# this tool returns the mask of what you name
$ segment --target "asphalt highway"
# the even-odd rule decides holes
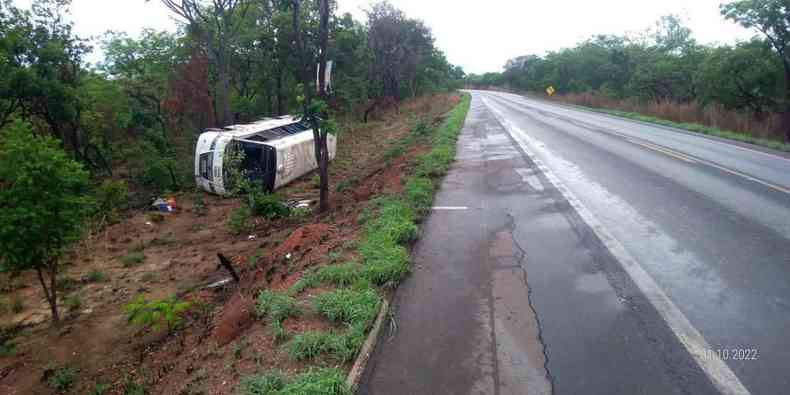
[[[394,320],[397,330],[379,343],[360,393],[659,393],[783,394],[790,388],[790,243],[790,158],[779,153],[506,93],[473,91],[472,108],[459,144],[459,155],[435,202],[438,208],[425,224],[425,235],[415,251],[416,270],[396,293]]]

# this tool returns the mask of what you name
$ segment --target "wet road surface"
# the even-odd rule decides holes
[[[790,262],[786,237],[788,197],[776,187],[785,185],[780,176],[753,174],[770,155],[738,149],[732,152],[751,155],[742,167],[732,158],[719,166],[760,179],[761,183],[706,164],[705,142],[694,141],[699,152],[689,153],[659,146],[660,133],[677,133],[607,117],[596,124],[595,114],[502,94],[474,92],[472,106],[458,146],[458,159],[443,182],[434,205],[466,210],[437,210],[426,220],[423,237],[415,249],[413,273],[396,292],[390,331],[382,336],[358,392],[364,394],[643,394],[784,393],[789,379],[784,372],[789,361],[782,332],[788,325],[786,264]],[[736,361],[714,355],[717,349],[757,349],[757,360]],[[623,134],[646,128],[653,134],[648,141]],[[714,354],[701,359],[698,348],[709,348]]]

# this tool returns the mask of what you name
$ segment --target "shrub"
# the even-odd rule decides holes
[[[430,121],[424,118],[420,118],[422,119],[417,120],[412,128],[411,132],[416,135],[421,136],[425,136],[430,135],[431,131],[430,125]]]
[[[278,196],[274,194],[267,194],[256,188],[248,194],[249,205],[252,215],[264,217],[269,220],[290,216],[290,208],[282,202]]]
[[[117,223],[120,218],[120,211],[125,210],[128,206],[128,187],[125,181],[119,180],[105,180],[94,190],[95,212],[95,216],[105,219],[109,223]]]
[[[65,391],[72,387],[75,382],[77,377],[77,373],[76,369],[69,367],[62,367],[54,370],[51,375],[47,381],[48,385],[54,390],[61,392]]]
[[[56,278],[61,265],[60,258],[70,245],[81,238],[84,227],[84,221],[89,214],[92,203],[88,194],[89,174],[80,163],[76,162],[61,148],[60,143],[50,136],[39,137],[34,134],[30,125],[19,121],[4,129],[0,144],[0,208],[0,258],[2,271],[22,272],[35,270],[47,277],[41,284],[47,301],[53,313],[53,322],[58,323],[57,289],[51,289],[46,285]]]
[[[290,212],[289,217],[294,218],[301,219],[309,217],[313,212],[309,207],[301,207],[299,208],[291,209]]]
[[[9,340],[5,340],[1,342],[0,343],[0,357],[10,357],[15,355],[16,353],[16,345],[13,341]]]
[[[228,221],[228,226],[232,233],[237,235],[254,230],[254,224],[252,220],[252,212],[250,208],[245,206],[243,206],[236,209],[232,212],[230,217]]]
[[[73,310],[78,310],[82,305],[82,301],[79,295],[75,294],[74,294],[67,296],[64,301],[64,305],[70,310],[75,311]]]
[[[168,332],[175,330],[183,321],[182,315],[192,306],[189,302],[179,301],[175,296],[167,299],[147,301],[141,294],[124,307],[128,317],[128,321],[133,324],[156,331],[160,329],[163,325],[167,327]]]

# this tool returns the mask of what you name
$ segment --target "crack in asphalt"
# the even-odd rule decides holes
[[[515,218],[511,213],[507,213],[507,221],[505,226],[510,232],[513,243],[517,250],[516,260],[519,268],[522,272],[522,280],[527,290],[527,298],[528,306],[534,315],[537,328],[537,334],[538,340],[541,345],[541,350],[544,360],[543,369],[550,388],[550,393],[554,393],[555,384],[553,375],[552,375],[548,365],[550,360],[547,351],[547,346],[543,337],[543,327],[538,313],[532,301],[532,289],[528,282],[526,266],[526,252],[516,239],[513,234],[516,229]]]

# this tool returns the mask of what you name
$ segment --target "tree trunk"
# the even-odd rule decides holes
[[[327,57],[328,42],[329,0],[319,0],[319,51],[319,97],[323,100],[327,100],[326,81]],[[328,131],[324,130],[319,133],[320,137],[316,143],[316,148],[319,153],[318,158],[318,162],[320,177],[320,203],[319,208],[320,212],[326,212],[329,208],[329,160],[327,140],[328,140]],[[320,114],[324,119],[328,118],[329,114]]]
[[[230,58],[226,48],[224,39],[220,39],[219,46],[215,52],[216,54],[218,79],[217,84],[217,105],[218,123],[220,127],[228,126],[232,121],[229,99],[230,83],[229,72],[230,66],[229,64]]]
[[[56,279],[57,275],[57,264],[55,263],[50,264],[50,284],[48,287],[41,268],[36,269],[39,281],[45,294],[45,298],[50,306],[53,319],[53,323],[56,327],[60,325],[60,318],[57,305]]]
[[[786,143],[790,143],[790,63],[785,59],[783,63],[785,74],[785,89],[784,96],[783,111],[781,117],[781,126],[784,133],[784,140]]]

